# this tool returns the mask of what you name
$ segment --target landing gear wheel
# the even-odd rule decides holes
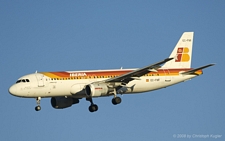
[[[35,109],[36,111],[40,111],[41,110],[41,106],[36,106]]]
[[[95,104],[89,106],[89,110],[90,112],[94,112],[98,110],[98,106]]]
[[[121,103],[121,101],[122,101],[120,97],[116,97],[112,99],[112,104],[116,105]]]
[[[41,109],[40,103],[41,97],[37,97],[36,100],[37,106],[35,108],[36,111],[40,111]]]

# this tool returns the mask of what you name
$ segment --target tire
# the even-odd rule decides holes
[[[112,103],[115,105],[120,104],[122,100],[120,97],[116,97],[112,99]]]
[[[40,111],[41,109],[41,107],[40,106],[36,106],[35,109],[36,111]]]
[[[89,110],[90,112],[94,112],[98,110],[98,106],[95,104],[89,106]]]

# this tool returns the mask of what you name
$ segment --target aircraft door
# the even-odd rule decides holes
[[[44,75],[42,74],[36,74],[36,76],[38,83],[38,87],[44,87]]]
[[[164,71],[165,77],[165,82],[171,82],[171,80],[170,71],[167,69],[162,70]]]

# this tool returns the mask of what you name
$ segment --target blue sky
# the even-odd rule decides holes
[[[225,2],[221,0],[215,1],[130,1],[53,1],[0,1],[0,61],[0,73],[2,81],[0,87],[0,108],[1,114],[0,119],[0,140],[15,140],[19,141],[30,140],[36,141],[45,140],[78,140],[82,141],[91,140],[105,140],[109,141],[120,140],[128,140],[132,141],[143,140],[191,140],[187,138],[181,139],[174,137],[174,135],[222,135],[218,140],[224,140],[225,134],[225,105],[224,84],[225,76],[223,72],[225,68],[224,58],[225,16]],[[93,99],[100,109],[96,112],[91,114],[88,110],[89,103],[83,99],[80,103],[64,110],[56,110],[51,107],[49,98],[41,100],[42,111],[38,112],[34,110],[36,103],[34,99],[17,98],[8,94],[8,89],[20,76],[38,71],[54,71],[100,69],[125,68],[131,68],[142,67],[159,61],[169,56],[173,48],[184,31],[195,31],[192,63],[192,67],[198,67],[210,63],[216,63],[216,66],[204,70],[204,75],[187,82],[156,91],[133,95],[122,95],[122,104],[115,106],[111,104],[112,97]],[[215,140],[210,137],[203,140]],[[199,140],[204,138],[193,138],[193,140]]]

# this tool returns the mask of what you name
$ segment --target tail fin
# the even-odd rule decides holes
[[[191,68],[192,50],[193,40],[194,32],[184,32],[174,49],[169,57],[170,58],[174,58],[174,59],[170,61],[165,63],[162,67],[163,68]]]

